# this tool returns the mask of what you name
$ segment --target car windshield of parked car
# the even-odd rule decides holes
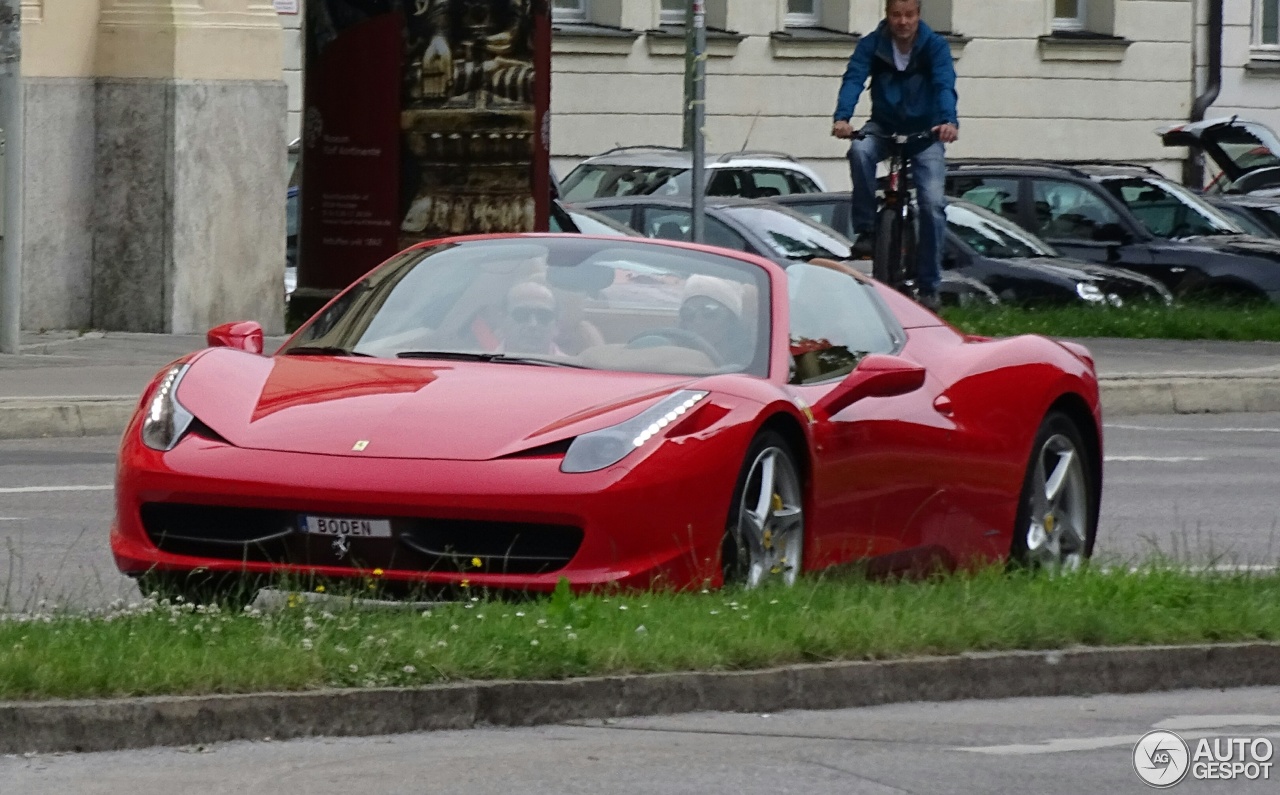
[[[981,255],[996,259],[1048,257],[1055,257],[1059,254],[1047,244],[1026,232],[1020,227],[991,212],[969,205],[952,202],[946,208],[947,229],[966,245]]]
[[[609,197],[646,195],[663,196],[689,195],[691,181],[690,168],[682,166],[623,165],[581,164],[568,175],[561,185],[561,199],[570,202]]]
[[[1105,177],[1101,181],[1108,191],[1121,200],[1150,233],[1161,238],[1183,238],[1208,235],[1243,234],[1244,230],[1222,213],[1188,190],[1174,183],[1154,177]]]
[[[803,260],[819,257],[841,260],[850,258],[852,242],[836,231],[816,223],[806,216],[783,207],[742,205],[725,207],[723,212],[734,218],[745,227],[751,229],[778,255],[786,259]]]
[[[728,257],[650,242],[569,236],[465,241],[412,250],[370,273],[315,317],[279,352],[283,355],[348,355],[380,358],[466,360],[689,375],[740,372],[763,376],[768,372],[771,311],[768,273],[761,266]]]

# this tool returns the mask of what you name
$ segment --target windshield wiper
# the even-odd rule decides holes
[[[346,356],[365,357],[372,358],[371,354],[364,353],[346,349],[339,346],[297,346],[284,351],[284,355],[321,356]]]
[[[515,354],[450,351],[425,351],[403,351],[396,354],[397,358],[416,359],[441,359],[497,363],[534,364],[548,366],[568,367],[579,369],[591,369],[582,365],[557,359]]]

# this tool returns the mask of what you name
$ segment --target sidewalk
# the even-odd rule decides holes
[[[204,336],[97,332],[56,331],[43,333],[23,332],[22,355],[0,355],[0,440],[49,436],[113,435],[121,433],[147,383],[164,365],[187,352],[205,347]],[[1094,352],[1102,384],[1103,409],[1107,417],[1147,413],[1219,413],[1249,411],[1280,411],[1280,343],[1114,339],[1092,338],[1080,340]],[[267,351],[273,351],[285,338],[267,339]]]

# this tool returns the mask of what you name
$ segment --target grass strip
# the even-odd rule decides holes
[[[1235,341],[1280,340],[1280,306],[1261,304],[1227,305],[1186,303],[1169,306],[1138,304],[1122,307],[949,307],[943,311],[944,318],[958,329],[969,333],[988,336],[1007,336],[1028,333],[1057,337],[1096,337],[1230,340]]]
[[[118,604],[96,614],[54,613],[13,617],[0,621],[0,700],[290,691],[332,687],[386,687],[501,678],[546,679],[623,673],[747,669],[801,662],[881,659],[971,651],[1270,640],[1280,638],[1280,575],[1252,573],[1208,574],[1153,568],[1038,576],[992,570],[916,581],[870,582],[853,574],[806,578],[793,589],[572,596],[564,588],[548,599],[512,602],[479,598],[420,610],[367,610],[346,598],[311,605],[293,597],[283,610],[235,613],[166,603]]]

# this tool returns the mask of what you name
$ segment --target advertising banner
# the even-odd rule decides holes
[[[340,289],[403,247],[422,241],[460,234],[545,230],[549,208],[549,152],[545,134],[550,91],[550,19],[546,0],[307,0],[302,166],[299,288]]]

